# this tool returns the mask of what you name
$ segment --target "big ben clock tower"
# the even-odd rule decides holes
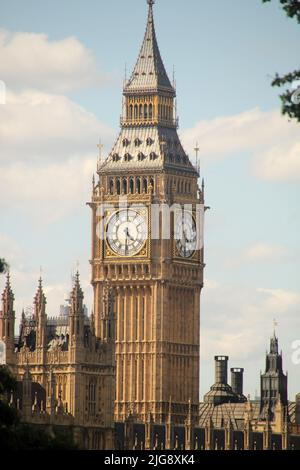
[[[201,221],[199,213],[203,207],[203,190],[198,187],[198,172],[191,163],[181,144],[177,132],[178,122],[176,114],[175,91],[167,75],[157,43],[153,17],[153,0],[148,0],[149,8],[145,35],[135,67],[123,90],[124,100],[120,133],[109,155],[98,167],[98,180],[93,186],[92,203],[92,282],[94,289],[94,306],[96,335],[104,338],[107,334],[107,323],[102,302],[104,290],[108,284],[114,293],[116,321],[116,388],[115,421],[122,421],[131,414],[138,420],[145,421],[151,416],[156,423],[164,422],[171,410],[174,421],[183,422],[190,408],[196,416],[199,399],[199,338],[200,296],[203,280],[203,250],[199,237]]]

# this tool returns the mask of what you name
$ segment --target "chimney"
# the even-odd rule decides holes
[[[234,393],[238,395],[243,395],[243,377],[244,369],[242,368],[231,368],[231,386]]]
[[[227,380],[228,362],[228,356],[215,356],[215,383],[218,383],[227,384]]]

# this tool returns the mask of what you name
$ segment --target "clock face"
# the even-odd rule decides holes
[[[197,236],[196,223],[192,214],[192,213],[185,211],[179,211],[176,217],[175,228],[175,238],[176,246],[180,256],[184,258],[191,258],[194,254],[196,250],[197,246]]]
[[[106,236],[108,243],[112,251],[117,254],[123,256],[132,256],[137,254],[143,247],[148,237],[148,226],[147,219],[137,211],[132,209],[125,209],[117,212],[111,217],[107,225]]]

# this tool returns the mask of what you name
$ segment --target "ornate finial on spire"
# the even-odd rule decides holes
[[[38,288],[36,294],[34,298],[35,309],[35,314],[37,315],[41,313],[44,314],[45,312],[46,298],[43,289],[42,281],[42,277],[40,275],[38,282]]]
[[[151,8],[154,4],[156,2],[154,1],[156,0],[147,0],[147,2]]]
[[[13,309],[14,294],[13,293],[10,282],[10,275],[9,271],[7,271],[6,276],[6,282],[4,290],[2,295],[2,299],[8,309],[8,310],[12,311]]]
[[[276,319],[274,317],[273,321],[274,335],[275,338],[276,336],[276,328],[278,325],[278,323]]]
[[[75,275],[75,285],[78,286],[80,285],[80,276],[78,268]]]
[[[97,147],[99,151],[97,166],[98,171],[100,167],[101,167],[102,161],[102,150],[104,146],[102,143],[101,139],[99,139],[99,144],[98,142]]]
[[[10,287],[10,272],[8,268],[6,278],[6,287]]]
[[[194,150],[196,154],[196,169],[199,174],[200,171],[200,163],[198,158],[200,149],[199,146],[198,142],[196,142],[196,146],[195,146]]]

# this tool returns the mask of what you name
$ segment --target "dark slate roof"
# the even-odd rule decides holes
[[[204,403],[200,403],[199,408],[199,427],[205,427],[211,417],[214,427],[219,428],[225,427],[227,422],[230,420],[234,430],[243,430],[244,424],[244,414],[248,406],[247,402],[243,403],[228,403],[215,406],[212,404]],[[260,408],[260,403],[256,401],[251,402],[252,412],[252,418],[257,420],[259,418]],[[288,406],[290,421],[295,422],[295,402],[290,402]]]
[[[139,56],[130,79],[125,86],[124,91],[126,93],[133,93],[143,91],[147,91],[154,92],[159,90],[169,92],[175,95],[175,93],[167,74],[162,60],[157,41],[155,30],[153,14],[153,7],[150,2],[146,30]]]

